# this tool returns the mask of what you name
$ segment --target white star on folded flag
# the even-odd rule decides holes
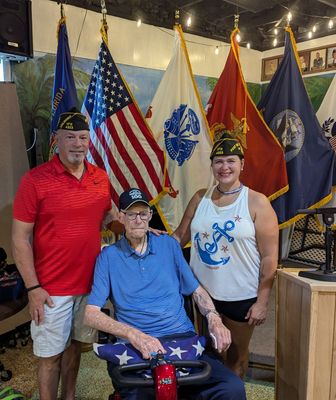
[[[128,360],[133,359],[133,357],[127,355],[127,350],[126,350],[120,355],[116,355],[118,354],[114,355],[118,358],[119,358],[120,365],[126,365],[128,364]]]
[[[192,348],[193,346],[196,350],[196,356],[201,355],[202,355],[202,354],[205,349],[201,344],[200,341],[199,342],[198,340],[196,345],[192,345]]]
[[[187,353],[187,350],[183,350],[179,347],[175,348],[171,347],[168,348],[173,351],[172,352],[169,356],[173,356],[175,355],[181,359],[182,361],[182,353]]]

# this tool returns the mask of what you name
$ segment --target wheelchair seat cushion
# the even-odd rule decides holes
[[[205,345],[206,341],[205,337],[194,334],[193,336],[181,336],[158,338],[161,342],[165,350],[167,355],[171,361],[183,360],[188,361],[197,360],[203,353],[205,349]],[[125,365],[136,364],[143,361],[143,359],[140,352],[127,342],[117,342],[113,343],[101,344],[95,343],[93,348],[98,357],[110,362],[115,365]]]

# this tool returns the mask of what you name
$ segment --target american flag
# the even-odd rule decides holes
[[[190,361],[198,359],[203,353],[205,349],[206,339],[202,336],[195,335],[190,337],[176,337],[175,339],[165,340],[160,340],[164,349],[166,350],[166,355],[170,361]],[[111,362],[116,365],[129,365],[142,362],[144,361],[140,352],[129,343],[115,342],[117,343],[98,344],[94,344],[94,351],[100,358]]]
[[[112,198],[113,203],[118,207],[118,198],[121,193],[131,187],[137,187],[145,191],[150,201],[154,202],[168,185],[168,179],[165,172],[164,154],[156,142],[125,82],[111,56],[105,40],[102,40],[98,57],[93,70],[90,82],[82,108],[82,112],[88,116],[90,127],[90,143],[88,155],[88,161],[106,170],[110,178]]]

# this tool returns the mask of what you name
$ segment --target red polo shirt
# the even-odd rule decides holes
[[[35,267],[39,283],[52,295],[79,295],[88,293],[91,289],[92,279],[95,260],[100,251],[101,238],[100,234],[101,224],[105,214],[111,207],[110,184],[106,172],[85,161],[86,169],[81,180],[79,180],[67,171],[56,154],[52,160],[37,167],[28,172],[22,179],[14,201],[13,210],[14,219],[34,224],[33,246]]]

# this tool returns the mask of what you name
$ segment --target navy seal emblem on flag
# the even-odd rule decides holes
[[[281,143],[285,153],[285,159],[287,163],[291,160],[298,155],[303,145],[305,137],[305,128],[303,123],[301,119],[297,113],[292,110],[286,109],[275,116],[270,123],[270,129],[274,132],[280,143]]]
[[[199,119],[194,111],[185,104],[181,104],[178,108],[174,110],[171,117],[164,122],[164,137],[166,149],[169,156],[172,160],[177,160],[178,166],[182,166],[185,161],[190,159],[196,147],[198,140],[193,140],[195,136],[200,133],[200,126]]]

